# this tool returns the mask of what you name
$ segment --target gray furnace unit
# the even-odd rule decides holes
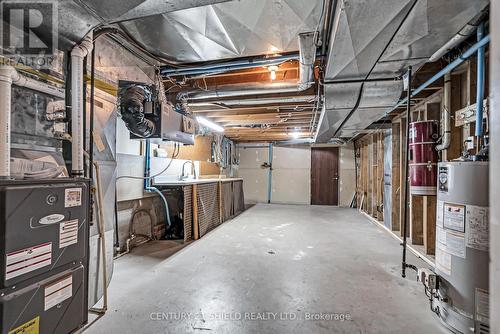
[[[489,231],[488,162],[460,161],[462,162],[443,162],[438,164],[438,181],[436,235],[436,272],[439,276],[438,297],[433,300],[433,308],[447,327],[455,333],[489,333],[489,269]]]
[[[2,334],[35,333],[56,333],[67,334],[79,329],[87,322],[88,260],[88,245],[89,227],[88,223],[89,195],[89,182],[84,179],[59,179],[36,181],[0,181],[0,328]]]

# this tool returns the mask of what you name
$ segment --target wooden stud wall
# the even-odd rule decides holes
[[[357,150],[356,154],[359,156],[359,163],[357,185],[357,198],[362,210],[379,221],[383,221],[383,215],[382,208],[383,204],[384,180],[384,151],[383,140],[384,136],[383,132],[376,132],[365,136],[358,141],[356,146]]]
[[[383,157],[384,153],[383,140],[383,132],[373,132],[358,139],[355,145],[359,159],[358,166],[357,193],[358,203],[362,203],[361,210],[378,220],[383,220],[383,213],[379,209],[383,202]],[[474,123],[460,124],[455,124],[455,115],[458,111],[475,103],[476,85],[476,66],[474,57],[451,73],[451,113],[453,118],[451,124],[451,145],[447,150],[440,153],[440,161],[448,161],[458,158],[462,155],[464,139],[473,135]],[[392,164],[391,168],[392,176],[392,209],[390,213],[384,212],[391,215],[391,228],[393,232],[401,236],[403,219],[403,213],[405,205],[404,198],[408,179],[405,175],[406,151],[406,121],[405,110],[403,106],[393,115],[391,127],[392,135]],[[428,255],[435,255],[435,233],[437,196],[419,196],[413,195],[408,197],[408,242],[413,246],[421,247],[422,252]],[[410,114],[412,121],[423,120],[440,120],[442,111],[443,80],[436,82],[418,96],[412,99],[413,104]],[[442,68],[435,63],[426,65],[424,69],[418,72],[413,84],[416,87]]]

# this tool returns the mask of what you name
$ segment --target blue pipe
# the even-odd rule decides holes
[[[490,35],[487,35],[466,51],[459,57],[449,64],[444,68],[416,89],[415,89],[411,95],[412,98],[422,91],[431,84],[453,70],[474,54],[481,48],[490,43],[491,39]],[[397,103],[393,108],[384,114],[384,118],[386,116],[400,106],[406,103],[408,98],[404,98]]]
[[[238,61],[214,64],[192,68],[165,68],[161,70],[161,75],[170,76],[193,75],[211,74],[215,73],[224,72],[240,69],[245,69],[266,66],[277,65],[287,61],[300,59],[298,54],[294,54],[292,55],[288,55],[259,59],[240,60]]]
[[[144,180],[144,189],[145,189],[149,188],[151,183],[150,174],[150,150],[151,152],[150,145],[150,140],[148,139],[146,139],[145,156],[145,161]]]
[[[483,114],[485,75],[485,46],[478,48],[477,55],[477,83],[476,106],[477,108],[476,113],[475,136],[482,136],[483,132]],[[484,36],[484,22],[481,22],[477,29],[477,37],[478,41],[482,40]]]
[[[170,217],[168,203],[166,199],[160,190],[155,187],[151,186],[150,170],[151,158],[150,140],[146,138],[145,166],[144,175],[145,179],[144,180],[144,190],[147,192],[155,192],[159,195],[162,200],[164,204],[165,211],[166,221],[168,225],[167,227],[171,227],[171,222]]]
[[[272,197],[272,172],[273,152],[273,145],[274,144],[270,143],[268,148],[269,154],[268,158],[269,162],[268,181],[268,203],[271,203]]]

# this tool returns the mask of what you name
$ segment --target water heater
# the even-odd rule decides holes
[[[412,195],[436,195],[437,169],[438,154],[435,148],[437,139],[439,136],[439,129],[438,122],[433,120],[414,122],[410,123],[409,136],[409,173],[411,186],[410,191]]]
[[[436,234],[436,273],[439,277],[438,297],[433,300],[433,308],[445,325],[455,333],[489,333],[489,269],[489,233],[488,162],[480,161],[458,161],[438,163],[438,180]]]

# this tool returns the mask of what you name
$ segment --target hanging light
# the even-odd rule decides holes
[[[199,116],[196,117],[196,118],[198,122],[199,123],[217,132],[224,132],[224,128],[217,124],[203,117]]]
[[[293,132],[290,133],[291,137],[295,139],[298,139],[300,136],[300,129],[299,127],[295,127]]]
[[[278,66],[274,65],[272,65],[268,67],[268,69],[270,72],[270,77],[272,81],[276,80],[276,71],[278,70]]]

